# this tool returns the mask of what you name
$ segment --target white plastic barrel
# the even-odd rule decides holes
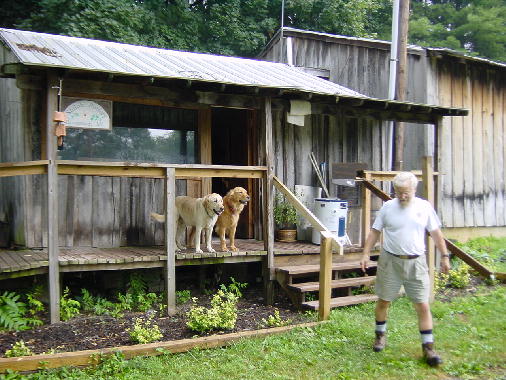
[[[331,198],[316,198],[314,205],[314,215],[328,228],[330,232],[334,233],[336,236],[341,237],[345,236],[346,232],[346,226],[348,206],[348,202],[339,199]],[[313,228],[312,237],[312,244],[320,244],[320,232],[314,229]]]

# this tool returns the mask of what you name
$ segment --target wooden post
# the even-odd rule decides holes
[[[267,253],[267,269],[265,274],[266,294],[266,303],[271,304],[273,303],[275,271],[274,264],[274,231],[273,208],[273,182],[272,178],[274,174],[273,151],[272,122],[271,98],[266,96],[262,110],[262,124],[263,140],[264,146],[262,150],[265,156],[264,161],[267,168],[263,183],[264,215],[264,246]]]
[[[334,240],[333,235],[328,231],[321,231],[320,258],[319,290],[319,321],[328,320],[330,313],[331,286],[332,264],[332,240]]]
[[[167,299],[166,297],[168,315],[174,315],[176,312],[176,297],[175,274],[175,246],[176,224],[174,212],[175,206],[175,168],[166,168],[165,187],[165,240],[165,244],[167,260],[165,271],[165,280]]]
[[[362,234],[361,239],[362,243],[362,247],[364,247],[366,239],[371,227],[371,191],[363,184],[362,193]],[[371,181],[371,174],[365,172],[364,179]]]
[[[434,174],[432,164],[432,156],[424,156],[422,164],[422,174],[424,197],[428,201],[434,206]],[[427,252],[427,261],[429,269],[430,283],[431,290],[430,291],[430,302],[434,302],[434,287],[435,265],[435,246],[433,241],[428,234],[426,238]]]
[[[47,224],[48,232],[48,262],[49,300],[50,322],[52,324],[60,321],[60,299],[61,291],[60,287],[59,264],[58,258],[59,254],[58,243],[59,245],[58,228],[58,205],[57,201],[58,191],[56,156],[56,137],[54,133],[55,125],[53,119],[53,115],[58,106],[58,90],[59,82],[56,74],[52,72],[48,72],[47,85],[46,124],[46,157],[49,161],[48,165],[47,180]]]
[[[200,163],[205,164],[212,164],[212,143],[211,139],[212,117],[212,111],[210,107],[205,109],[199,109],[198,114],[198,129],[199,143]],[[202,178],[202,196],[212,193],[212,178]]]

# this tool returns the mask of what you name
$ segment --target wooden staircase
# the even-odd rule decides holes
[[[377,265],[376,261],[370,261],[365,276],[361,270],[359,261],[351,261],[349,262],[333,263],[332,268],[332,278],[331,287],[333,290],[333,298],[331,298],[331,308],[358,304],[377,300],[377,298],[373,293],[353,295],[352,289],[373,284],[375,280],[374,272]],[[301,265],[280,266],[276,268],[276,278],[281,287],[284,289],[295,306],[300,309],[305,308],[307,309],[318,310],[319,306],[319,300],[312,300],[306,301],[306,295],[311,292],[319,292],[319,284],[318,279],[320,268],[319,264],[307,264]],[[360,277],[348,277],[352,274]]]

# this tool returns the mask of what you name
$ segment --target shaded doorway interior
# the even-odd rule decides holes
[[[253,111],[242,109],[220,108],[213,108],[212,113],[211,142],[212,140],[212,163],[216,165],[253,165],[253,155],[252,157],[253,146],[251,124],[251,119]],[[235,238],[249,239],[254,237],[253,220],[253,205],[257,199],[253,193],[253,180],[240,178],[213,178],[212,183],[212,191],[218,193],[223,196],[231,189],[235,187],[240,186],[246,189],[251,198],[251,202],[246,206],[240,216]]]

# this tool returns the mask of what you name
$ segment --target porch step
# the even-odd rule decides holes
[[[277,267],[275,271],[291,276],[295,275],[306,274],[319,273],[320,269],[320,264],[311,265],[303,265],[289,266]],[[359,269],[361,266],[359,261],[350,262],[333,263],[332,267],[332,271],[339,271],[344,270]],[[374,268],[377,266],[377,262],[373,261],[369,261],[368,268]]]
[[[374,282],[377,276],[368,276],[364,277],[351,278],[332,280],[331,283],[331,288],[335,289],[337,288],[356,287],[354,286],[368,285]],[[299,283],[287,285],[288,289],[298,292],[302,293],[314,291],[319,291],[319,282],[306,282],[304,283]]]
[[[330,301],[330,307],[333,308],[364,303],[376,301],[379,298],[375,295],[369,294],[363,294],[361,295],[349,296],[333,298]],[[302,302],[302,307],[314,310],[319,310],[319,301],[317,300],[315,301],[310,301]]]

